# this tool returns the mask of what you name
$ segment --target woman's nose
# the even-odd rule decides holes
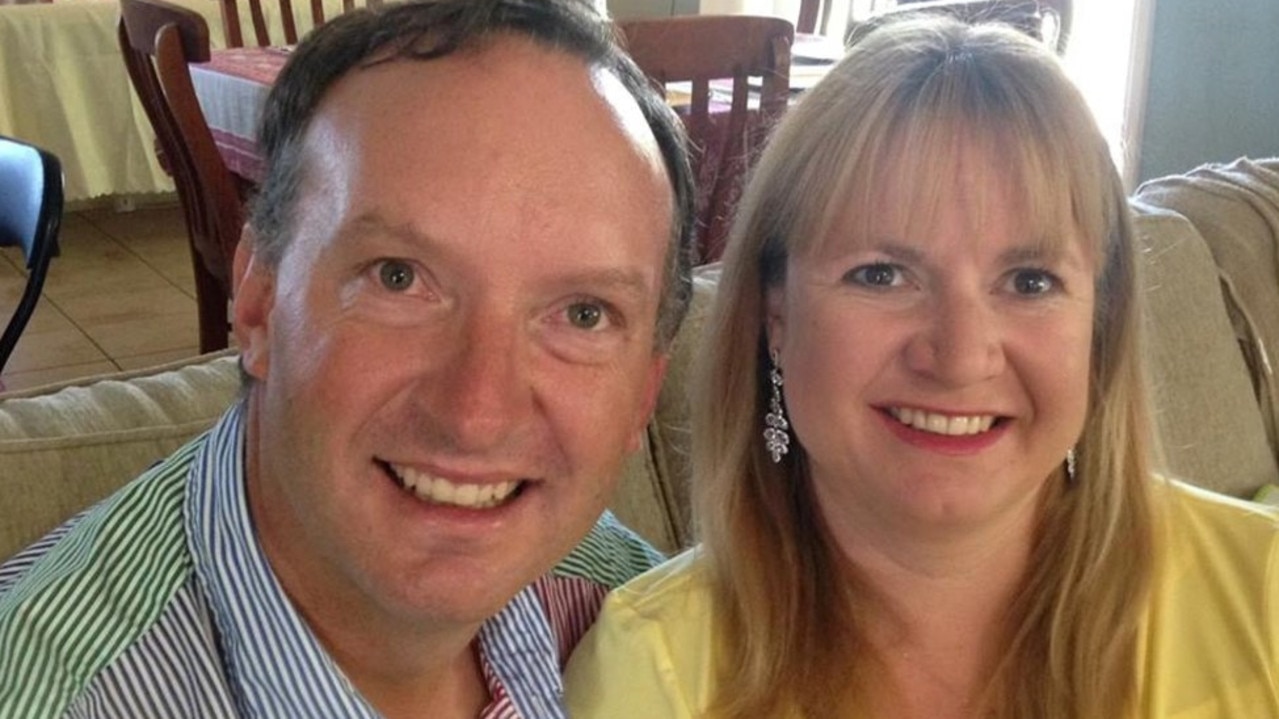
[[[949,386],[962,386],[983,381],[1003,372],[1005,359],[1001,329],[996,311],[979,297],[958,297],[952,295],[935,303],[926,310],[927,315],[920,324],[920,330],[912,337],[907,349],[907,363],[911,370]]]

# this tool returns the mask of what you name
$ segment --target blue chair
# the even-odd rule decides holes
[[[57,237],[61,221],[63,205],[63,177],[60,163],[57,157],[36,147],[10,138],[0,137],[0,246],[18,246],[22,248],[28,273],[25,290],[0,340],[0,371],[5,366],[32,314],[40,295],[51,259],[58,254]]]

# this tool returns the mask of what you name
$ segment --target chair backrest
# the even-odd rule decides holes
[[[795,32],[806,34],[825,34],[829,25],[833,3],[820,0],[801,0],[798,19],[795,24]]]
[[[253,41],[260,47],[298,44],[299,40],[308,30],[324,23],[328,17],[353,10],[359,5],[380,6],[382,0],[340,0],[340,13],[337,0],[309,0],[309,10],[309,14],[301,15],[294,8],[291,0],[245,0],[254,32]],[[241,9],[239,0],[219,0],[227,47],[241,47],[245,45],[241,20]],[[308,0],[299,0],[300,5]]]
[[[18,246],[22,248],[28,273],[25,289],[0,339],[0,371],[5,366],[30,318],[40,295],[51,258],[58,253],[57,237],[63,209],[63,177],[60,163],[57,157],[34,146],[6,137],[0,137],[0,246]]]
[[[203,353],[227,347],[227,302],[230,295],[230,269],[245,214],[240,184],[223,162],[197,99],[190,77],[189,63],[209,61],[210,51],[207,23],[199,13],[161,0],[121,0],[121,18],[117,34],[128,73],[155,133],[165,163],[174,177],[190,239],[200,322],[200,348]]]
[[[1004,22],[1035,38],[1047,43],[1059,54],[1064,54],[1073,21],[1073,0],[897,0],[894,6],[875,12],[867,21],[853,30],[854,39],[873,27],[875,22],[902,12],[929,12],[949,14],[968,23],[989,22]]]
[[[722,251],[742,182],[772,127],[784,112],[789,100],[790,61],[794,30],[790,21],[774,17],[704,15],[630,20],[617,23],[621,41],[641,69],[665,96],[668,83],[691,83],[689,105],[678,107],[694,146],[693,166],[698,180],[698,202],[701,262],[716,260]]]

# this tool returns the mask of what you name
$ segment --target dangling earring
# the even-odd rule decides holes
[[[788,433],[789,424],[785,416],[782,404],[781,389],[783,382],[782,374],[778,365],[779,353],[775,348],[770,351],[771,368],[769,376],[771,387],[771,394],[769,410],[764,419],[765,427],[763,434],[766,449],[770,453],[773,463],[780,463],[782,457],[788,453],[790,439]]]
[[[1077,463],[1075,450],[1073,447],[1067,451],[1065,459],[1065,471],[1068,484],[1074,484],[1077,477]]]

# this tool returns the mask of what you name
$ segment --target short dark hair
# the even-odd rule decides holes
[[[658,347],[665,348],[676,333],[691,300],[691,268],[693,260],[694,188],[682,124],[631,59],[618,47],[611,24],[581,0],[417,0],[349,11],[318,27],[298,45],[269,93],[258,133],[266,169],[260,190],[250,206],[249,221],[256,234],[257,250],[268,265],[276,266],[292,238],[293,218],[304,173],[304,137],[321,100],[332,84],[352,70],[394,60],[430,61],[502,34],[514,34],[582,59],[615,75],[636,100],[658,145],[665,164],[674,199],[670,246],[666,258],[657,329]]]

